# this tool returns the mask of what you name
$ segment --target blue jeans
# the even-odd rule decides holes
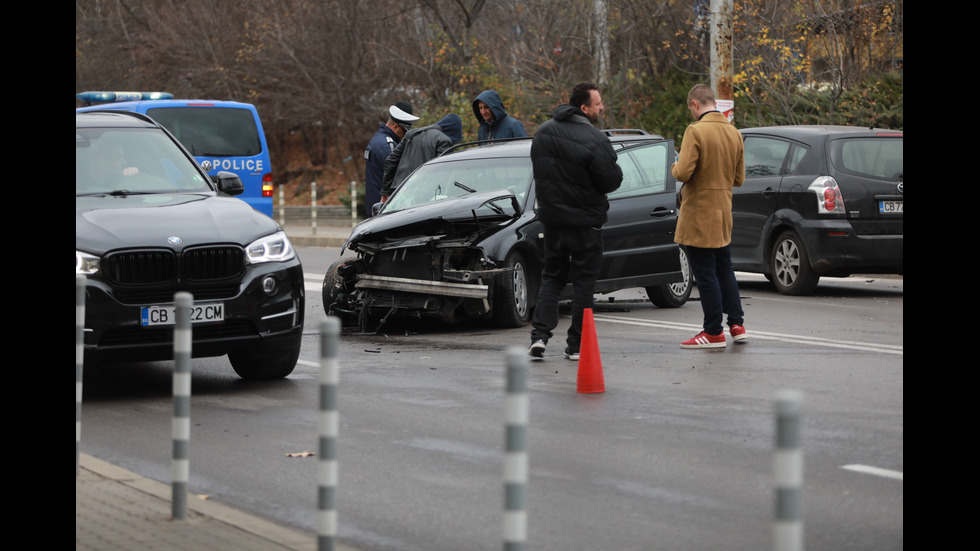
[[[730,246],[715,249],[686,246],[687,254],[698,290],[704,317],[703,331],[712,335],[718,335],[723,332],[722,315],[727,314],[728,325],[743,325],[744,317],[737,282],[735,278],[730,253]]]
[[[544,233],[545,256],[542,271],[542,280],[532,321],[531,341],[541,340],[547,343],[558,323],[558,297],[570,280],[573,286],[572,321],[567,333],[566,344],[571,351],[578,353],[581,341],[583,309],[593,307],[595,282],[602,262],[602,228],[582,227],[546,227]]]

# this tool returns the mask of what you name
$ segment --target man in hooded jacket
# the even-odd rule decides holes
[[[478,141],[522,137],[527,137],[526,130],[520,121],[508,115],[505,110],[501,99],[498,93],[492,90],[485,90],[473,102],[473,110],[479,124],[478,135]]]
[[[457,114],[449,114],[434,125],[414,129],[408,132],[397,146],[386,159],[381,193],[383,203],[414,170],[429,160],[438,156],[462,139],[462,120]]]

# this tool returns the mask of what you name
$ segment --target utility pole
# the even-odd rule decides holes
[[[733,67],[733,0],[710,0],[711,59],[711,86],[714,91],[718,110],[725,114],[730,122],[734,122]]]
[[[609,72],[609,36],[607,6],[605,0],[594,0],[595,49],[597,61],[597,65],[595,73],[597,83],[601,86],[608,82]]]

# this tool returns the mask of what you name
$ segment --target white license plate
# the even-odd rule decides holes
[[[903,214],[903,201],[879,201],[879,214]]]
[[[175,306],[150,306],[148,307],[141,307],[141,325],[147,326],[174,325],[176,320]],[[215,322],[224,320],[224,308],[223,303],[209,303],[195,304],[191,307],[190,316],[192,323]]]

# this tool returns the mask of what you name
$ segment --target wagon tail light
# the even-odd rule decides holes
[[[816,194],[818,214],[829,214],[842,216],[846,213],[844,200],[837,183],[834,178],[827,176],[822,176],[817,178],[809,185],[808,189]]]
[[[273,197],[273,179],[271,173],[266,173],[262,179],[262,197]]]

